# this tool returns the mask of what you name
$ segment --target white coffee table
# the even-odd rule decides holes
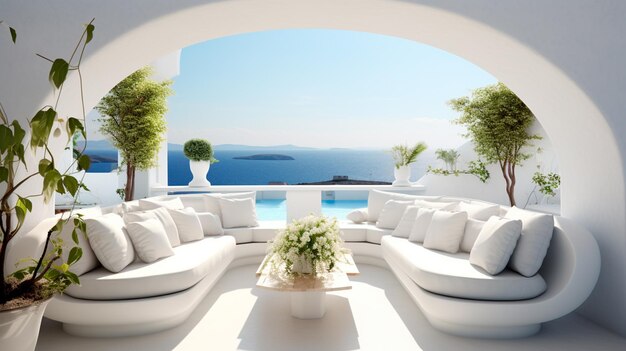
[[[348,277],[352,275],[358,275],[359,272],[351,255],[346,254],[344,258],[344,262],[339,262],[331,272],[327,273],[321,273],[314,277],[310,275],[299,275],[294,277],[290,277],[283,272],[271,272],[271,262],[265,262],[272,258],[267,255],[259,267],[256,273],[258,278],[257,285],[259,287],[282,292],[288,292],[291,296],[291,313],[293,317],[301,319],[313,319],[322,318],[325,313],[325,298],[327,292],[352,289],[352,285]]]

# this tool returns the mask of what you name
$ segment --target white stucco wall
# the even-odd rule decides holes
[[[18,46],[10,45],[8,34],[0,35],[0,95],[9,115],[22,119],[29,117],[43,104],[51,101],[46,80],[48,66],[32,53],[37,52],[53,57],[67,55],[77,37],[80,24],[96,17],[96,35],[83,66],[87,106],[92,106],[117,82],[137,68],[179,48],[208,39],[252,31],[291,28],[331,28],[373,32],[401,37],[429,44],[463,57],[488,71],[506,84],[524,100],[542,123],[556,150],[562,176],[562,213],[590,229],[599,242],[603,257],[602,273],[597,288],[581,310],[584,315],[626,336],[626,202],[624,168],[626,157],[626,122],[624,118],[623,93],[626,89],[626,40],[625,1],[554,0],[550,1],[446,0],[227,0],[223,1],[183,0],[90,1],[82,0],[17,2],[0,0],[1,17],[18,30]],[[78,116],[77,105],[65,104],[60,109]],[[76,90],[68,89],[66,93],[75,94]],[[40,215],[50,214],[49,208]]]

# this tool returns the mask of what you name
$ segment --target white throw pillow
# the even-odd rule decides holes
[[[132,200],[134,201],[124,202],[121,205],[121,211],[120,215],[126,213],[134,212],[137,211],[141,211],[142,209],[140,205],[138,200]]]
[[[219,198],[220,208],[222,215],[222,224],[224,228],[249,227],[259,226],[258,225],[256,214],[255,203],[252,198],[238,199]]]
[[[456,207],[458,203],[456,202],[440,202],[424,200],[419,200],[419,199],[414,201],[414,204],[419,207],[422,208],[440,209],[443,210],[452,210]]]
[[[134,250],[131,241],[124,228],[124,221],[118,214],[106,214],[100,217],[85,219],[89,241],[94,252],[100,263],[108,270],[115,273],[122,270],[134,260],[135,256]]]
[[[473,247],[476,240],[479,234],[483,227],[486,222],[474,219],[469,218],[466,223],[462,241],[461,244],[461,251],[469,253]]]
[[[128,233],[130,237],[137,255],[143,262],[150,263],[155,261],[160,258],[171,256],[174,252],[168,238],[162,223],[157,218],[152,218],[144,221],[129,223],[126,227]]]
[[[162,224],[167,235],[171,246],[174,247],[179,246],[181,242],[180,241],[178,230],[174,221],[170,214],[166,208],[161,207],[154,210],[144,211],[139,211],[125,214],[123,218],[126,224],[144,221],[151,218],[155,218],[159,220]]]
[[[192,208],[187,208],[179,210],[167,209],[172,218],[177,228],[179,236],[181,242],[188,242],[200,240],[204,237],[203,229],[200,220],[195,212]]]
[[[458,253],[463,236],[465,226],[468,216],[466,212],[450,212],[441,210],[437,210],[433,215],[425,237],[423,245],[426,248],[433,249],[453,253]]]
[[[434,209],[424,208],[418,208],[415,221],[412,226],[408,240],[414,242],[423,243],[434,213],[438,210]]]
[[[387,201],[391,200],[408,201],[419,200],[417,199],[435,201],[441,198],[440,196],[425,196],[409,195],[400,193],[388,192],[377,190],[371,190],[368,195],[368,221],[373,222],[377,221],[381,211]]]
[[[395,229],[400,221],[407,207],[413,204],[413,201],[408,201],[388,200],[385,204],[382,210],[376,223],[376,227],[386,229]]]
[[[351,211],[346,217],[347,219],[357,224],[365,222],[368,220],[368,213],[367,208],[361,208]]]
[[[525,276],[529,277],[535,275],[541,267],[547,253],[553,233],[554,227],[554,219],[552,215],[538,213],[513,207],[506,213],[505,218],[518,219],[522,221],[522,233],[516,248],[513,253],[509,265],[511,269]]]
[[[177,210],[185,208],[179,197],[174,197],[176,198],[159,200],[155,199],[139,199],[139,205],[142,210],[151,210],[159,208],[164,207],[168,209],[172,209]]]
[[[406,208],[398,224],[394,230],[391,234],[393,236],[407,238],[409,238],[410,234],[418,213],[419,207],[411,205]]]
[[[190,207],[194,209],[198,213],[203,213],[208,212],[206,203],[205,194],[191,194],[193,195],[181,196],[179,197],[181,201],[185,208]]]
[[[506,266],[516,245],[522,229],[522,222],[518,220],[509,219],[492,216],[485,224],[478,237],[470,253],[470,263],[482,268],[490,274],[494,275],[500,273]]]
[[[79,276],[94,269],[100,265],[98,260],[90,245],[88,237],[89,233],[83,233],[80,229],[76,231],[78,240],[78,244],[75,244],[72,238],[72,233],[75,227],[74,224],[74,218],[77,216],[71,216],[64,225],[62,230],[58,233],[56,237],[62,239],[63,243],[63,249],[62,258],[63,262],[67,262],[70,251],[75,246],[82,248],[82,256],[77,262],[72,265],[70,271]],[[89,211],[80,211],[83,216],[83,220],[102,216],[101,207],[96,207]],[[53,244],[49,243],[47,252],[51,252]]]
[[[500,212],[500,206],[496,204],[491,205],[489,204],[474,203],[460,202],[457,207],[459,211],[464,211],[468,213],[469,218],[478,220],[482,221],[486,221],[492,216],[498,216]]]
[[[256,202],[256,192],[242,192],[238,193],[208,194],[203,194],[205,199],[206,207],[206,212],[210,212],[219,216],[223,224],[224,223],[224,219],[222,215],[221,208],[219,200],[220,198],[231,199],[252,199],[253,202]]]
[[[209,212],[202,213],[197,213],[199,219],[201,223],[204,235],[223,235],[224,233],[220,219],[217,215]]]

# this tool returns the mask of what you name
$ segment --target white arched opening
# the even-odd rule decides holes
[[[584,314],[626,335],[626,277],[622,267],[626,266],[626,202],[623,160],[626,150],[620,149],[619,132],[625,125],[607,112],[613,105],[596,99],[598,86],[571,69],[577,61],[570,62],[570,56],[586,50],[563,42],[560,51],[549,44],[553,36],[541,37],[541,28],[554,35],[566,37],[569,29],[551,25],[554,18],[547,15],[560,13],[562,6],[555,4],[546,5],[540,17],[535,8],[506,5],[488,7],[487,1],[458,5],[453,2],[415,1],[370,0],[348,1],[326,0],[301,0],[217,1],[206,4],[199,0],[177,3],[163,1],[127,4],[83,4],[71,1],[53,8],[57,16],[47,17],[53,6],[43,1],[7,11],[8,18],[16,18],[15,27],[21,28],[25,47],[54,56],[67,52],[78,25],[96,16],[96,37],[83,64],[83,74],[86,81],[85,100],[90,108],[114,85],[137,68],[179,48],[209,39],[253,31],[296,28],[342,29],[376,33],[409,39],[437,47],[473,62],[498,78],[518,94],[535,113],[552,141],[559,160],[562,176],[562,213],[588,228],[598,239],[603,259],[602,273],[596,290],[582,309]],[[23,85],[2,84],[0,92],[5,99],[20,101],[8,111],[28,116],[39,106],[32,106],[32,101],[47,101],[46,87],[39,83],[45,75],[45,65],[26,54],[28,50],[19,49],[14,52],[0,54],[5,62],[18,62],[29,69],[1,68],[5,82],[24,81]],[[510,12],[527,21],[527,28],[514,21],[507,21]],[[64,106],[69,112],[75,111],[72,106]]]

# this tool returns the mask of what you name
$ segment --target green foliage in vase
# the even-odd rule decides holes
[[[24,128],[17,119],[11,119],[1,102],[0,105],[0,213],[0,310],[19,307],[64,291],[70,284],[79,284],[79,277],[71,271],[71,266],[80,260],[83,250],[78,246],[80,233],[86,234],[86,226],[80,215],[73,216],[71,211],[65,216],[61,216],[53,227],[48,230],[43,252],[39,258],[24,258],[20,261],[30,263],[26,268],[20,269],[7,276],[6,257],[11,248],[9,244],[23,227],[29,213],[33,211],[33,204],[31,199],[42,196],[45,203],[49,202],[56,193],[71,195],[76,204],[80,189],[88,190],[83,183],[84,171],[90,167],[90,158],[79,151],[69,168],[60,170],[49,145],[49,141],[54,129],[63,124],[69,137],[79,134],[86,138],[86,133],[83,123],[85,119],[84,109],[81,118],[59,116],[57,109],[68,74],[76,74],[79,78],[81,97],[83,92],[80,66],[87,44],[92,40],[95,27],[92,20],[85,28],[69,59],[59,58],[53,60],[37,55],[51,63],[49,79],[57,95],[55,106],[45,106],[35,113]],[[74,227],[71,234],[73,245],[68,254],[65,263],[62,258],[64,245],[58,234],[70,220]],[[10,27],[11,38],[16,44],[17,33]],[[41,187],[35,191],[30,190],[38,181]],[[78,180],[76,174],[83,174]]]
[[[523,152],[523,148],[531,145],[532,140],[542,139],[537,135],[532,135],[527,131],[535,120],[535,118],[529,108],[510,90],[503,83],[499,83],[474,90],[471,97],[463,97],[451,100],[449,104],[456,111],[460,112],[462,116],[454,122],[466,126],[468,131],[467,136],[472,138],[476,153],[488,163],[498,163],[506,184],[506,190],[511,206],[515,205],[516,166],[521,165],[523,161],[529,158],[530,154]]]
[[[96,107],[97,111],[102,115],[100,131],[109,138],[114,147],[118,149],[123,160],[122,164],[126,167],[125,201],[133,200],[135,185],[135,176],[136,170],[147,170],[155,166],[158,153],[166,131],[166,125],[165,114],[167,110],[167,97],[172,94],[171,81],[156,82],[150,79],[151,69],[146,67],[134,72],[119,83],[103,98]]]
[[[268,255],[272,258],[273,265],[272,269],[276,271],[284,264],[285,272],[290,275],[296,273],[294,269],[296,265],[308,265],[311,269],[311,274],[315,275],[320,272],[328,272],[332,270],[338,261],[342,260],[344,255],[343,242],[336,218],[330,218],[323,216],[310,215],[294,221],[278,233],[268,248]]]
[[[405,145],[397,145],[392,147],[391,151],[394,162],[395,168],[398,169],[401,167],[414,163],[419,155],[420,154],[427,149],[427,145],[423,142],[419,142],[412,147]]]
[[[204,139],[191,139],[184,143],[183,151],[185,156],[190,160],[195,161],[209,161],[213,163],[219,162],[214,156],[213,150],[210,142]]]

